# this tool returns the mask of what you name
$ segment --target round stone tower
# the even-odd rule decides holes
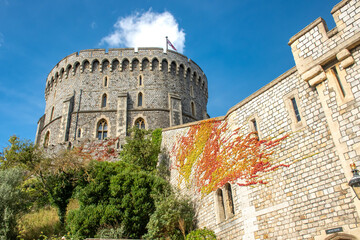
[[[45,147],[63,145],[87,139],[101,139],[118,137],[125,139],[127,129],[136,126],[147,129],[164,128],[207,118],[208,114],[206,109],[208,96],[207,80],[205,75],[198,65],[183,55],[172,51],[164,53],[162,48],[139,48],[137,52],[132,48],[124,49],[111,49],[107,52],[103,49],[82,50],[78,53],[74,53],[64,58],[51,70],[46,81],[45,95],[46,103],[45,114],[39,119],[36,142]]]

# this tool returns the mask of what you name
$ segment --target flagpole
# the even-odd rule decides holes
[[[168,36],[166,36],[166,54],[168,51]]]

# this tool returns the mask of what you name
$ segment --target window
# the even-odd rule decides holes
[[[142,106],[143,102],[143,96],[141,92],[138,94],[138,102],[137,106],[140,107]]]
[[[224,189],[218,189],[215,194],[215,204],[217,220],[217,223],[219,223],[234,216],[235,213],[234,208],[233,198],[231,185],[228,183],[226,183],[223,188]]]
[[[107,103],[107,95],[105,94],[104,93],[102,97],[101,106],[102,108],[106,107]]]
[[[225,220],[225,209],[224,202],[223,191],[220,189],[219,188],[216,192],[216,199],[217,217],[218,223],[219,223]]]
[[[353,92],[352,94],[351,86],[346,80],[347,73],[346,72],[342,67],[340,67],[341,64],[335,60],[323,66],[323,68],[326,74],[326,76],[328,80],[329,88],[333,89],[335,93],[335,95],[336,101],[339,106],[348,102],[354,99]]]
[[[49,144],[50,133],[48,130],[45,135],[44,141],[44,145],[43,143],[44,148],[47,148]]]
[[[284,98],[285,105],[290,118],[290,123],[292,130],[292,131],[296,131],[306,126],[306,122],[302,114],[303,111],[302,111],[300,99],[298,96],[297,90],[294,90],[286,95]]]
[[[103,140],[103,139],[107,138],[108,128],[108,127],[107,123],[105,119],[103,119],[99,121],[97,131],[97,137],[99,140]]]
[[[54,111],[54,107],[52,107],[50,118],[50,121],[54,120],[53,119]]]
[[[190,96],[193,97],[194,97],[194,93],[193,86],[190,86]]]
[[[81,128],[78,129],[77,137],[80,138],[81,138]]]
[[[331,70],[333,73],[337,81],[337,83],[341,91],[342,96],[345,97],[346,95],[344,88],[342,84],[338,73],[335,66],[331,68]]]
[[[108,85],[108,77],[106,76],[105,75],[104,80],[103,84],[104,82],[104,87],[107,87]]]
[[[145,129],[145,122],[143,118],[138,118],[135,122],[135,126],[140,129]]]
[[[192,116],[194,116],[195,118],[196,113],[195,109],[195,105],[194,102],[191,102],[191,112]]]
[[[139,82],[138,80],[139,86],[142,86],[143,82],[142,84],[142,76],[140,74],[139,78]]]
[[[225,207],[226,211],[226,218],[229,218],[233,216],[235,212],[234,211],[233,197],[232,192],[231,185],[228,183],[226,183],[224,189],[225,189],[226,199],[226,203]]]
[[[258,141],[259,139],[258,128],[256,119],[252,119],[251,122],[252,127],[251,125],[252,130],[254,133]]]
[[[298,107],[296,101],[295,97],[294,97],[292,98],[291,99],[291,100],[293,108],[297,122],[300,122],[301,120],[301,119]]]

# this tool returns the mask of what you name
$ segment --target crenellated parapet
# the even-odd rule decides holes
[[[294,58],[298,71],[304,80],[308,82],[312,87],[326,79],[325,73],[323,68],[331,61],[339,61],[342,68],[346,68],[354,63],[354,59],[351,55],[350,51],[360,43],[360,13],[358,10],[360,5],[360,1],[356,0],[343,0],[334,7],[331,12],[336,23],[336,27],[329,31],[325,22],[322,18],[319,18],[292,37],[288,43],[291,47]]]
[[[141,71],[158,71],[175,75],[185,79],[188,78],[192,81],[207,95],[207,79],[201,68],[193,61],[182,54],[172,51],[164,52],[162,48],[140,48],[136,52],[134,48],[114,48],[107,51],[104,49],[93,49],[83,50],[69,55],[61,60],[50,72],[46,81],[45,96],[46,98],[52,90],[54,90],[58,83],[78,73],[93,73],[97,72],[102,73],[106,71],[111,73],[128,71],[132,72],[136,70]]]

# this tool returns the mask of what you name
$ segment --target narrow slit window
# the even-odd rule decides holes
[[[101,107],[106,107],[107,103],[107,95],[105,94],[103,94],[102,99]]]
[[[346,95],[346,93],[342,84],[337,70],[336,67],[334,67],[331,69],[334,74],[337,81],[338,85],[340,88],[342,96],[345,97]]]
[[[301,117],[299,111],[296,101],[296,100],[295,98],[291,98],[291,100],[293,108],[297,122],[300,122],[301,121]]]
[[[194,102],[191,102],[191,110],[192,116],[195,116],[196,115],[195,106]]]
[[[218,212],[218,217],[220,222],[224,221],[226,217],[225,213],[225,209],[223,193],[221,189],[218,189],[216,193]]]
[[[142,86],[142,76],[140,74],[139,79],[139,86]]]
[[[227,196],[227,200],[228,214],[230,216],[234,215],[235,211],[234,213],[234,207],[232,191],[231,186],[229,183],[226,183],[225,186],[225,188]]]
[[[47,148],[49,144],[50,132],[48,131],[45,135],[44,142],[43,146],[45,147],[43,148]]]
[[[79,128],[78,131],[78,136],[76,137],[80,138],[81,136],[81,128]]]
[[[259,139],[258,131],[258,127],[257,124],[256,119],[253,119],[252,121],[251,119],[253,130],[255,133],[257,139]]]
[[[108,78],[106,76],[104,79],[104,87],[107,87],[108,83]]]
[[[141,107],[143,103],[143,96],[141,92],[138,94],[138,107]]]

